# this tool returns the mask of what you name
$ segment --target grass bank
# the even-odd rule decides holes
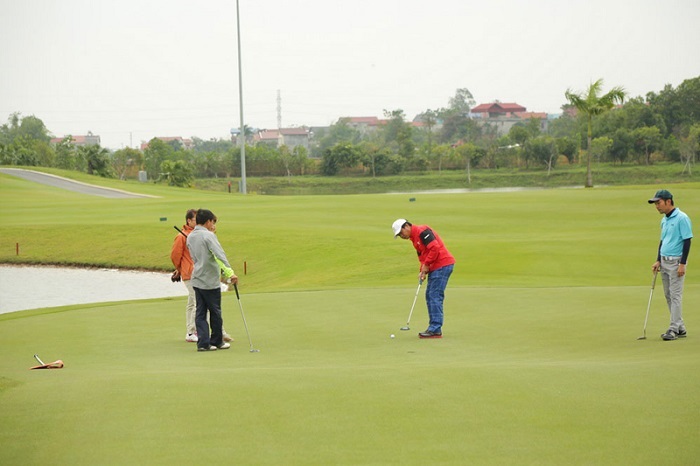
[[[363,194],[397,192],[409,192],[448,189],[468,189],[475,190],[493,188],[548,188],[584,186],[586,177],[586,167],[579,165],[573,165],[556,168],[549,173],[545,170],[518,170],[514,169],[472,170],[470,177],[463,171],[430,172],[373,178],[369,176],[337,177],[311,176],[276,177],[255,177],[247,179],[247,189],[249,193],[273,195]],[[658,183],[675,184],[698,180],[697,175],[683,174],[683,166],[679,164],[660,163],[648,166],[628,165],[595,164],[593,172],[594,184],[598,186],[616,186],[654,184]],[[207,179],[195,181],[195,188],[223,192],[228,190],[228,179]],[[232,190],[237,192],[239,179],[233,179]]]
[[[289,196],[250,196],[145,184],[131,184],[129,189],[158,197],[139,199],[106,199],[44,186],[7,175],[0,175],[0,193],[5,201],[1,210],[6,220],[0,227],[0,263],[43,263],[157,270],[170,270],[169,248],[188,208],[208,207],[220,217],[218,234],[238,273],[246,273],[245,284],[259,290],[340,289],[398,285],[410,271],[418,267],[407,242],[392,240],[390,225],[395,218],[402,217],[417,223],[428,223],[438,230],[457,257],[465,258],[451,279],[459,285],[492,286],[601,286],[611,281],[628,285],[639,283],[658,241],[658,214],[645,202],[658,186],[609,187],[589,189],[554,189],[520,192],[469,192],[457,194],[388,194]],[[697,182],[673,185],[679,205],[692,216],[700,210]]]

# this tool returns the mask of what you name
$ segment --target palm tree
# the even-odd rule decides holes
[[[623,87],[615,87],[604,95],[599,96],[604,81],[600,79],[590,85],[586,94],[574,94],[569,89],[565,92],[565,96],[570,103],[581,113],[586,115],[588,128],[587,135],[587,174],[586,187],[593,187],[591,168],[592,118],[613,108],[616,103],[623,103],[626,93]]]

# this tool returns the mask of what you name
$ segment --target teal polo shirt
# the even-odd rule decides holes
[[[687,215],[676,207],[669,216],[664,216],[661,221],[661,241],[660,256],[682,256],[683,250],[683,241],[693,237],[691,221]]]

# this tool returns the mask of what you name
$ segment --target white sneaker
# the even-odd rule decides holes
[[[198,340],[198,338],[196,334],[188,334],[185,339],[186,342],[197,342]]]
[[[221,349],[221,350],[225,349],[229,349],[231,347],[230,343],[223,343],[217,347],[219,348],[217,349]]]
[[[198,352],[213,351],[217,350],[217,347],[215,346],[209,346],[208,348],[206,347],[198,348],[197,350]]]
[[[223,341],[226,342],[230,342],[234,341],[233,336],[232,338],[229,334],[225,334],[223,337]]]

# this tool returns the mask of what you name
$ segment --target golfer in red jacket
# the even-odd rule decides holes
[[[395,238],[400,237],[411,241],[417,252],[420,265],[419,280],[428,279],[425,296],[430,320],[427,331],[419,333],[419,338],[441,338],[442,336],[444,294],[449,278],[453,271],[455,260],[454,256],[448,251],[439,235],[427,225],[413,225],[405,219],[398,219],[391,225]]]

